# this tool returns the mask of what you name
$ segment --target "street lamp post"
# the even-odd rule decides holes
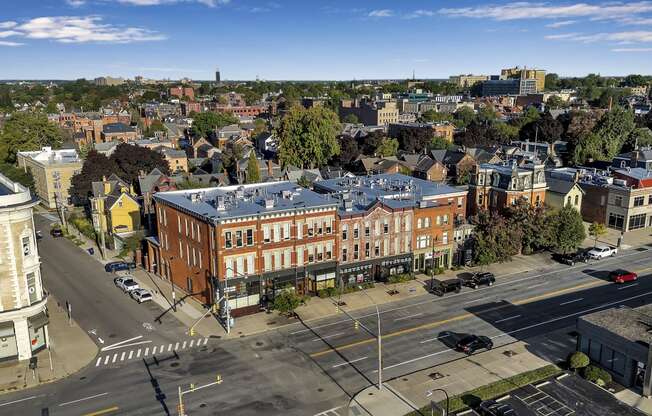
[[[437,389],[432,389],[427,391],[426,393],[426,397],[430,397],[432,396],[434,392],[439,391],[443,392],[446,398],[446,412],[444,416],[449,416],[449,402],[450,402],[448,394],[445,390],[440,388],[435,388]],[[431,416],[434,416],[434,412],[435,404],[434,400],[430,399],[431,412]]]
[[[376,309],[377,315],[377,335],[378,369],[378,390],[381,391],[382,389],[382,345],[381,322],[379,309],[377,304],[366,291],[362,286],[358,286],[361,290],[371,301],[374,305]]]

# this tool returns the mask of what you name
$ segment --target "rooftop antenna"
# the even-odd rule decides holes
[[[415,75],[415,70],[413,69],[412,79],[413,81],[416,80]]]

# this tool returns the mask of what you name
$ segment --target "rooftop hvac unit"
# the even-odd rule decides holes
[[[218,211],[222,211],[226,209],[226,205],[225,196],[223,195],[218,195],[216,198],[216,208]]]

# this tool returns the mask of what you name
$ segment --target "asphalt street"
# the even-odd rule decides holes
[[[94,416],[106,414],[147,415],[176,414],[178,386],[210,384],[220,374],[224,383],[188,394],[185,400],[188,415],[345,415],[341,409],[351,397],[377,379],[376,313],[371,304],[369,309],[349,312],[345,309],[337,316],[307,323],[298,323],[259,335],[230,340],[196,338],[193,348],[181,348],[179,335],[172,322],[165,322],[152,334],[150,347],[160,344],[155,354],[150,350],[148,356],[98,365],[94,362],[73,377],[33,389],[0,396],[0,414]],[[610,259],[571,267],[560,265],[549,271],[536,270],[509,276],[498,276],[497,285],[439,297],[424,295],[381,306],[384,380],[461,358],[461,354],[451,350],[454,340],[468,332],[493,337],[495,345],[503,345],[533,336],[573,325],[578,315],[621,305],[637,306],[649,301],[652,290],[652,258],[649,251],[630,250]],[[70,297],[73,303],[91,299],[78,319],[84,328],[96,327],[104,334],[116,334],[114,343],[147,334],[135,328],[152,319],[156,313],[137,304],[119,292],[97,262],[67,242],[46,240],[41,243],[47,287],[59,298],[57,291]],[[627,268],[640,273],[641,277],[636,283],[616,285],[606,281],[606,274],[614,268]],[[144,344],[118,350],[131,351],[146,348]],[[357,330],[354,324],[355,319],[361,322]],[[55,274],[46,269],[60,270]],[[531,351],[538,353],[536,344]]]

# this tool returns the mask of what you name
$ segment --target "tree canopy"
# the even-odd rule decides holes
[[[321,167],[326,164],[331,157],[340,153],[340,147],[337,137],[340,133],[341,128],[337,114],[328,108],[318,106],[307,109],[299,107],[292,107],[282,120],[278,130],[279,144],[279,159],[284,167],[290,165],[305,168]]]
[[[215,131],[216,130],[231,124],[238,124],[238,119],[230,113],[218,112],[203,112],[201,113],[192,113],[191,116],[193,119],[191,134],[196,137],[212,138]]]
[[[35,151],[45,146],[60,147],[63,141],[63,136],[61,130],[56,124],[49,122],[46,115],[41,113],[21,112],[15,112],[6,121],[0,135],[0,159],[10,163],[15,163],[16,159],[16,153],[19,151]]]
[[[261,178],[260,177],[260,172],[255,152],[251,150],[247,166],[246,183],[255,183],[260,182]]]

